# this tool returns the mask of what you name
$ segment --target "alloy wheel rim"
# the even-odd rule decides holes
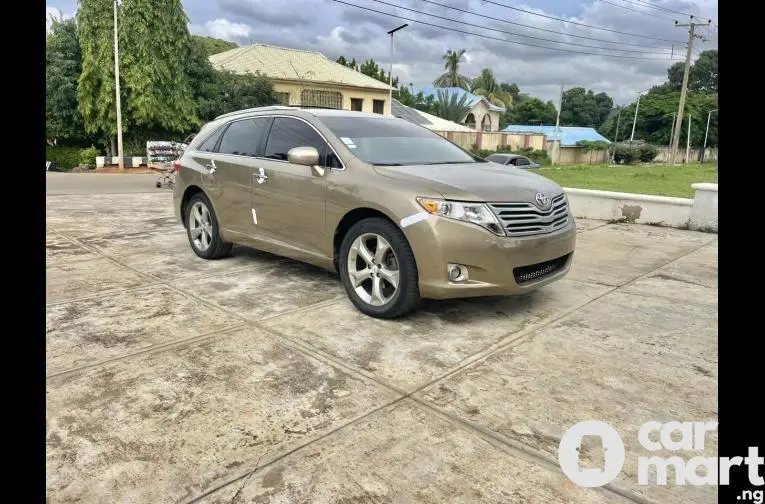
[[[397,292],[399,284],[399,274],[398,261],[392,247],[386,239],[375,233],[365,233],[356,238],[351,245],[347,260],[347,266],[350,283],[359,298],[366,303],[373,306],[382,306],[390,302]]]
[[[210,247],[212,240],[212,218],[206,205],[201,202],[196,202],[192,207],[190,214],[190,221],[189,226],[191,238],[195,248],[201,251],[205,251]]]

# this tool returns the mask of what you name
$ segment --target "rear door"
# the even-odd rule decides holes
[[[339,168],[341,164],[336,155],[316,129],[306,121],[295,117],[275,116],[264,147],[264,158],[259,160],[259,171],[254,174],[252,205],[257,218],[258,234],[289,248],[296,248],[313,255],[326,256],[325,206],[326,190],[326,176],[317,176],[310,166],[290,164],[286,155],[291,148],[308,146],[316,148],[319,153],[319,165],[328,168]]]
[[[231,122],[223,133],[214,158],[214,176],[218,189],[218,203],[215,207],[221,227],[226,231],[249,235],[255,231],[251,208],[251,197],[253,174],[257,161],[256,157],[260,154],[269,119],[265,117],[251,117]]]

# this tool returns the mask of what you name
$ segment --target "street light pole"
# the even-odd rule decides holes
[[[705,151],[707,142],[709,126],[710,124],[711,115],[713,112],[717,112],[718,109],[713,109],[715,110],[711,110],[708,114],[708,118],[704,140],[702,151],[702,155],[701,153],[702,158],[701,162],[703,163],[705,158]]]
[[[630,144],[633,142],[634,138],[636,123],[641,95],[644,92],[648,90],[638,91],[638,96],[635,113],[634,115],[632,131],[630,139]]]
[[[392,113],[392,75],[393,55],[393,51],[394,47],[393,42],[393,34],[398,31],[408,26],[408,24],[404,24],[387,32],[390,36],[390,53],[389,76],[389,105],[391,108]]]
[[[118,0],[114,0],[113,4],[114,10],[114,55],[115,77],[116,110],[117,120],[117,136],[118,158],[118,166],[120,171],[124,171],[123,145],[122,138],[121,108],[120,89],[119,66],[118,32],[117,10],[118,4]]]

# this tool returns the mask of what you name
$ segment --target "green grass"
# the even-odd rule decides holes
[[[687,198],[692,198],[694,194],[691,184],[701,182],[715,182],[717,181],[716,163],[694,164],[673,166],[663,165],[636,165],[632,166],[584,165],[546,167],[536,170],[539,174],[553,180],[563,187],[589,189]]]

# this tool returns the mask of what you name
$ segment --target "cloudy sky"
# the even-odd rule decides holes
[[[717,0],[341,0],[247,0],[184,0],[192,33],[212,36],[241,44],[262,43],[319,51],[333,59],[341,55],[359,60],[372,57],[386,68],[391,60],[388,30],[405,23],[410,25],[395,35],[394,76],[416,88],[429,85],[443,70],[442,56],[447,49],[467,50],[460,72],[473,77],[484,68],[492,68],[499,81],[516,82],[524,93],[557,102],[562,80],[565,87],[580,86],[610,94],[617,103],[628,103],[641,91],[664,81],[672,52],[675,59],[684,59],[688,29],[674,27],[674,19],[687,24],[689,13],[701,20],[712,19],[712,27],[697,30],[709,41],[695,40],[694,53],[717,46]],[[76,12],[77,0],[47,0],[47,12],[71,16]]]

